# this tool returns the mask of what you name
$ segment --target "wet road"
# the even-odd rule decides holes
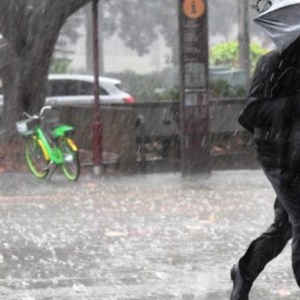
[[[274,193],[261,171],[234,171],[230,172],[215,172],[209,177],[182,177],[178,174],[146,175],[98,179],[88,175],[82,177],[78,183],[70,183],[57,174],[49,181],[39,181],[29,175],[4,174],[0,175],[0,299],[32,300],[37,299],[58,300],[126,299],[137,300],[171,299],[198,300],[213,300],[228,299],[231,287],[229,269],[243,253],[250,241],[264,230],[272,221]],[[299,299],[300,294],[294,281],[290,263],[290,243],[284,252],[266,268],[255,284],[250,299]]]

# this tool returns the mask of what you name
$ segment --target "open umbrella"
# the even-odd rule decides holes
[[[300,35],[300,0],[259,0],[257,3],[257,7],[259,14],[254,20],[255,23],[259,24],[275,44],[278,50],[282,52],[292,44]]]

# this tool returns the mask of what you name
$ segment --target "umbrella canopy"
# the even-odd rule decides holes
[[[255,23],[259,24],[275,44],[278,50],[282,52],[290,46],[294,41],[300,37],[300,0],[274,0],[264,1],[260,0],[260,5],[263,9],[261,10],[259,14],[254,20]]]

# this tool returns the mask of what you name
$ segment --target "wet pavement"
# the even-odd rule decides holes
[[[231,284],[229,277],[230,268],[244,252],[249,242],[264,230],[272,222],[274,194],[262,171],[229,171],[225,172],[214,172],[209,176],[182,177],[178,174],[169,174],[109,177],[99,179],[87,174],[76,183],[67,182],[63,176],[55,175],[50,180],[42,181],[25,174],[0,174],[0,300],[32,300],[36,299],[51,300],[110,300],[114,299],[149,300],[159,299],[210,300],[229,299]],[[291,243],[277,259],[270,263],[254,285],[250,299],[299,299],[300,294],[293,277],[290,261]]]

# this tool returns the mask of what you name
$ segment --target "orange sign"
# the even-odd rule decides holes
[[[183,10],[186,16],[190,18],[198,18],[202,16],[204,14],[205,10],[205,2],[204,4],[203,0],[185,0],[183,6]]]

